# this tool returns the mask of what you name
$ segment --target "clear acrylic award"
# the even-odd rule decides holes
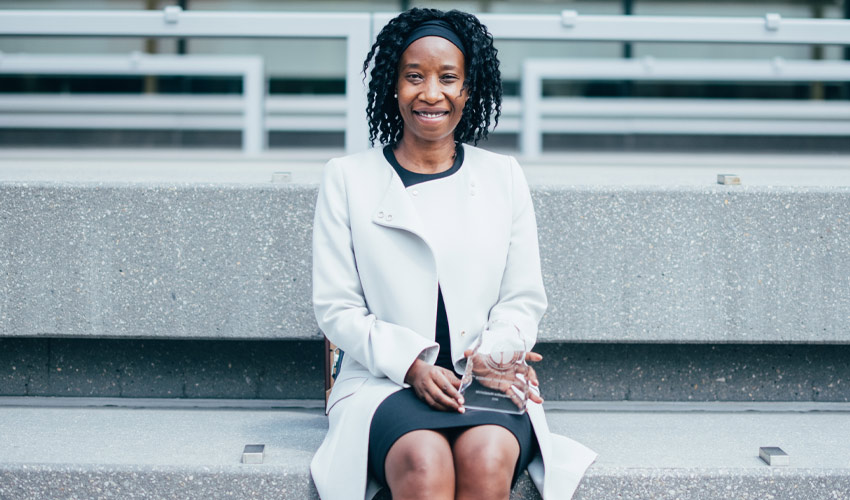
[[[526,362],[526,345],[518,327],[509,322],[494,319],[487,324],[474,345],[472,354],[468,357],[466,369],[461,381],[460,392],[464,399],[464,408],[485,410],[516,414],[521,414],[525,412],[529,389],[527,380],[528,366]]]

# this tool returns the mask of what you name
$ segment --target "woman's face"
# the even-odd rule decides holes
[[[399,110],[404,123],[403,140],[419,140],[429,142],[437,142],[448,139],[453,140],[454,131],[460,121],[467,96],[466,90],[463,86],[465,77],[463,54],[455,45],[443,38],[435,36],[426,36],[415,41],[403,52],[399,62],[397,88]]]

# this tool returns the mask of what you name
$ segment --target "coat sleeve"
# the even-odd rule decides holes
[[[343,170],[334,159],[326,166],[316,205],[313,232],[313,307],[319,327],[329,340],[376,376],[387,377],[400,385],[404,385],[404,378],[409,368],[418,357],[432,364],[436,358],[438,345],[408,328],[381,320],[369,311],[357,267],[351,232],[349,205]]]
[[[529,351],[536,342],[539,322],[548,305],[543,283],[540,260],[536,220],[529,188],[521,168],[514,158],[510,156],[512,187],[512,221],[509,247],[505,268],[501,282],[498,303],[490,310],[489,320],[501,319],[517,325],[526,339],[526,347]]]

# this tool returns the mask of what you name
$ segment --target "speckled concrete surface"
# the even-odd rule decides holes
[[[0,338],[0,396],[43,396],[161,398],[319,399],[323,393],[323,344],[319,342],[218,340],[214,341],[184,340]]]
[[[534,348],[545,357],[536,367],[544,398],[554,401],[826,401],[842,402],[850,401],[850,345],[752,345],[730,344],[710,345],[543,343]]]
[[[530,175],[537,209],[544,277],[551,304],[541,325],[541,340],[592,342],[763,342],[849,343],[846,325],[850,319],[850,187],[840,181],[826,186],[720,186],[691,179],[677,185],[582,185],[537,181]],[[8,278],[0,282],[0,336],[190,337],[195,338],[319,338],[310,305],[310,236],[316,183],[288,184],[187,181],[181,182],[22,182],[0,182],[0,274]]]
[[[617,499],[630,500],[829,500],[844,500],[850,491],[850,478],[845,470],[771,470],[754,473],[731,469],[721,469],[697,472],[676,470],[631,469],[627,471],[607,471],[603,474],[591,469],[576,492],[575,500]]]
[[[0,498],[236,498],[316,498],[308,473],[309,459],[323,437],[327,423],[320,410],[283,410],[271,411],[44,408],[0,408],[0,432],[5,444],[0,450]],[[677,499],[842,499],[850,489],[850,414],[839,412],[784,413],[736,412],[583,412],[549,411],[551,429],[581,441],[600,453],[597,462],[590,468],[575,497],[579,499]],[[791,466],[771,469],[758,459],[758,446],[781,446],[791,457]],[[266,443],[266,462],[262,465],[240,465],[239,458],[243,444]],[[529,480],[522,477],[513,500],[539,498]]]
[[[320,341],[76,339],[0,338],[0,396],[42,396],[168,398],[316,399],[323,397],[323,345]],[[707,345],[560,343],[540,343],[534,348],[545,357],[536,367],[545,399],[552,401],[789,401],[850,402],[850,345],[711,344]]]
[[[540,188],[535,192],[544,276],[551,304],[541,325],[547,340],[606,341],[729,342],[850,342],[846,326],[850,317],[850,188],[832,189],[715,186],[660,189],[641,187],[567,188]]]
[[[205,185],[183,186],[29,186],[0,184],[0,274],[8,277],[0,283],[0,335],[30,336],[164,337],[222,338],[319,338],[310,302],[310,240],[315,187],[303,189],[286,185],[245,188]]]
[[[0,468],[0,497],[19,500],[139,498],[143,499],[208,500],[212,498],[306,500],[319,498],[307,473],[285,474],[278,470],[236,470],[232,468],[207,468],[203,470],[187,470],[153,467],[95,467],[86,471],[74,466],[28,466]],[[775,471],[763,474],[741,474],[736,471],[714,471],[711,475],[665,470],[630,470],[627,475],[601,474],[591,469],[574,496],[574,500],[608,500],[612,498],[628,500],[844,500],[850,490],[850,484],[845,471]],[[523,475],[511,495],[511,500],[540,500],[539,494],[527,475]],[[382,491],[374,500],[391,500],[388,492]]]

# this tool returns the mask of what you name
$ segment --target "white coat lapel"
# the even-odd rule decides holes
[[[401,180],[393,170],[391,180],[382,200],[373,211],[372,218],[373,222],[379,225],[411,232],[420,238],[431,248],[421,220]]]

